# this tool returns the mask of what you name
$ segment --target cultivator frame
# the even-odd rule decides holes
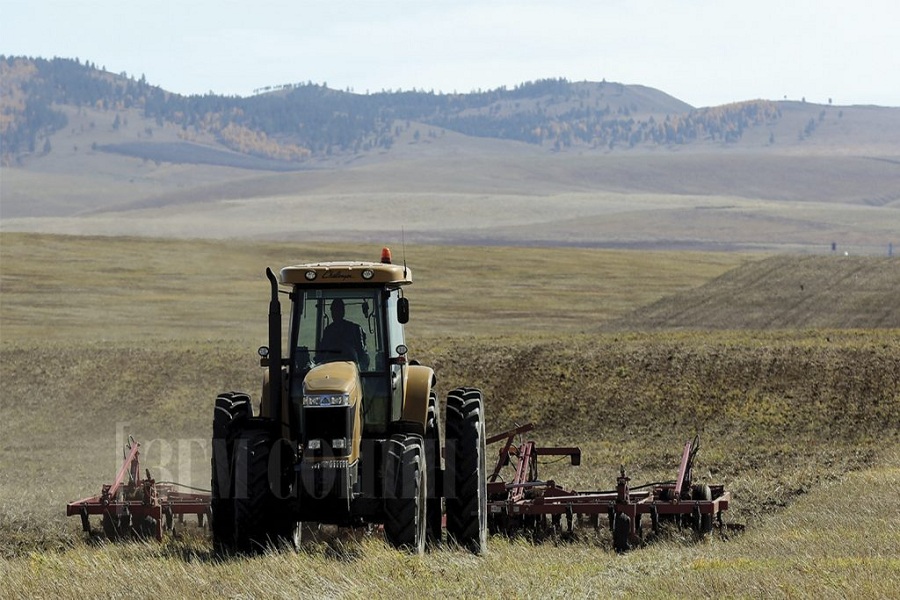
[[[595,529],[599,529],[601,516],[606,515],[616,551],[623,552],[643,541],[642,516],[649,515],[653,532],[657,531],[661,520],[673,520],[680,526],[688,525],[702,536],[711,532],[714,527],[725,530],[722,513],[729,508],[732,494],[717,484],[692,485],[693,460],[699,449],[699,437],[685,444],[676,480],[670,482],[649,484],[632,489],[624,468],[620,468],[614,491],[576,491],[561,487],[555,481],[538,479],[538,457],[569,457],[571,465],[576,466],[582,461],[579,447],[543,447],[530,440],[515,444],[515,438],[535,429],[530,423],[487,438],[486,445],[504,442],[498,453],[495,467],[487,478],[487,520],[491,532],[511,534],[521,530],[538,530],[545,526],[548,516],[555,530],[562,531],[562,520],[565,516],[567,532],[572,532],[577,518],[586,518]],[[181,523],[187,513],[196,515],[201,528],[210,515],[210,495],[206,493],[186,493],[177,491],[177,484],[157,482],[145,470],[145,477],[141,477],[139,444],[131,436],[125,448],[125,458],[112,484],[104,484],[99,495],[67,503],[66,516],[80,516],[83,530],[91,534],[90,515],[100,515],[106,537],[115,539],[132,534],[162,540],[164,528],[172,531],[175,515]],[[502,475],[505,467],[511,467],[514,475],[510,481],[504,481]]]
[[[139,444],[130,436],[124,452],[125,457],[112,484],[104,484],[99,495],[67,503],[66,516],[80,516],[83,531],[91,534],[89,515],[101,515],[104,532],[108,538],[114,539],[133,534],[145,537],[154,537],[161,542],[164,528],[173,531],[175,515],[181,523],[185,514],[196,514],[201,528],[210,513],[210,495],[205,493],[188,493],[177,491],[177,484],[157,483],[150,475],[149,469],[145,471],[145,478],[141,477]]]
[[[643,540],[642,516],[649,514],[653,531],[658,531],[660,519],[673,519],[681,526],[687,521],[701,536],[711,532],[714,526],[724,529],[723,513],[729,506],[731,495],[722,485],[692,485],[691,475],[693,460],[699,448],[699,436],[685,444],[676,481],[650,484],[631,489],[624,467],[620,468],[615,490],[597,492],[568,490],[551,481],[538,480],[538,457],[548,456],[569,457],[573,467],[581,463],[581,450],[576,447],[542,447],[531,441],[514,444],[515,438],[534,429],[533,424],[527,424],[490,437],[485,441],[489,445],[506,440],[498,454],[496,466],[488,478],[488,523],[493,533],[514,533],[521,529],[540,528],[549,516],[555,529],[561,530],[563,515],[566,519],[567,531],[572,532],[576,517],[586,518],[598,530],[601,515],[607,516],[615,550],[624,552]],[[515,461],[512,481],[503,481],[502,469]]]

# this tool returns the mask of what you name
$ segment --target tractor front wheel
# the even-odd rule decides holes
[[[424,442],[421,436],[413,434],[395,434],[386,443],[383,469],[384,485],[385,537],[390,544],[398,548],[404,548],[415,554],[424,554],[426,534],[426,512],[427,470],[425,462]]]
[[[276,441],[271,423],[262,419],[248,419],[234,441],[234,546],[239,552],[252,553],[261,552],[271,546],[297,546],[299,542],[299,523],[291,517],[287,499],[290,492],[282,468],[284,459],[276,454],[282,452],[281,444]]]

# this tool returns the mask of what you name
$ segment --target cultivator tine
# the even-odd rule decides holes
[[[90,529],[89,514],[86,506],[82,506],[80,513],[82,528],[85,533],[90,533]]]

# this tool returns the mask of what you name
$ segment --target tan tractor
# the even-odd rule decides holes
[[[410,359],[403,328],[409,317],[409,304],[402,291],[413,281],[410,268],[392,263],[389,249],[383,249],[381,262],[327,262],[284,267],[278,277],[267,268],[271,289],[268,344],[258,350],[266,370],[259,408],[254,413],[247,393],[225,392],[216,398],[213,425],[212,492],[212,528],[214,548],[223,552],[251,552],[279,545],[298,545],[302,523],[330,524],[345,527],[382,526],[389,544],[421,554],[427,540],[441,541],[445,521],[448,538],[478,554],[486,550],[487,518],[484,417],[482,393],[476,388],[458,388],[448,393],[443,431],[432,369]],[[288,332],[282,336],[281,294],[291,299]]]

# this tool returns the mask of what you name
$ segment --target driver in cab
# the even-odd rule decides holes
[[[332,321],[325,329],[317,350],[315,359],[317,363],[328,362],[339,360],[351,360],[357,363],[362,371],[368,370],[369,358],[365,348],[366,338],[365,333],[359,325],[345,319],[345,308],[344,301],[339,298],[332,301],[330,308]]]

